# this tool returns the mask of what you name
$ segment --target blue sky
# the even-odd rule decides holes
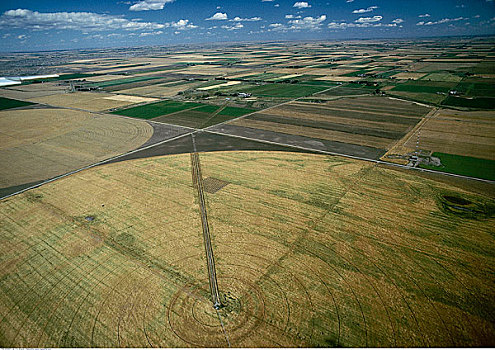
[[[3,0],[0,4],[0,51],[29,51],[63,49],[115,47],[234,41],[253,41],[372,38],[391,38],[457,35],[478,35],[495,34],[495,0],[309,0],[305,1],[267,0],[246,0],[242,1],[224,0],[87,0],[75,1]]]

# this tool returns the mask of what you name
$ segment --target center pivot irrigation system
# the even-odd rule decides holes
[[[191,153],[192,177],[194,187],[197,189],[202,225],[203,235],[207,261],[210,288],[213,307],[218,310],[223,306],[221,302],[218,287],[214,257],[211,243],[211,239],[209,230],[205,200],[204,195],[204,188],[199,157],[196,149],[195,136],[192,132],[193,153]]]

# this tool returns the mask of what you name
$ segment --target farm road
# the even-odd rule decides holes
[[[191,134],[194,149],[191,155],[192,178],[195,189],[196,188],[198,195],[199,206],[202,224],[205,249],[206,254],[209,278],[211,295],[214,309],[217,309],[221,307],[221,302],[218,289],[218,285],[216,275],[216,271],[210,233],[209,230],[204,192],[204,188],[199,156],[196,151],[195,138],[194,134]]]

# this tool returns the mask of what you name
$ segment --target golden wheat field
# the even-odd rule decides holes
[[[204,178],[211,184],[223,184],[205,195],[220,292],[225,306],[217,311],[212,307],[196,192],[192,184],[189,154],[130,160],[89,169],[4,200],[0,201],[0,344],[5,347],[205,347],[347,346],[354,347],[493,346],[495,311],[493,198],[476,192],[369,163],[331,156],[278,152],[240,151],[199,153]]]

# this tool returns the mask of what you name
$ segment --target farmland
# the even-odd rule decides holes
[[[494,202],[488,197],[405,173],[339,157],[273,152],[223,152],[201,154],[204,176],[229,183],[207,199],[219,287],[226,306],[218,312],[232,347],[278,346],[486,346],[492,342],[495,287],[490,277],[493,260],[492,219],[467,220],[444,209],[438,202],[443,195],[456,196],[494,211]],[[2,232],[1,341],[4,346],[184,347],[193,346],[227,346],[226,339],[210,301],[199,218],[190,181],[189,155],[178,155],[133,160],[95,168],[2,201]],[[410,213],[408,222],[403,220],[404,212]],[[66,196],[67,191],[78,195]]]
[[[27,79],[0,89],[0,345],[4,347],[135,347],[493,347],[495,343],[495,241],[495,134],[493,37],[466,38],[285,42],[144,47],[66,52],[6,54],[3,75],[14,76],[9,59],[41,60],[40,71],[60,77]],[[68,63],[48,64],[58,56],[70,58]],[[217,291],[220,302],[214,307]]]

